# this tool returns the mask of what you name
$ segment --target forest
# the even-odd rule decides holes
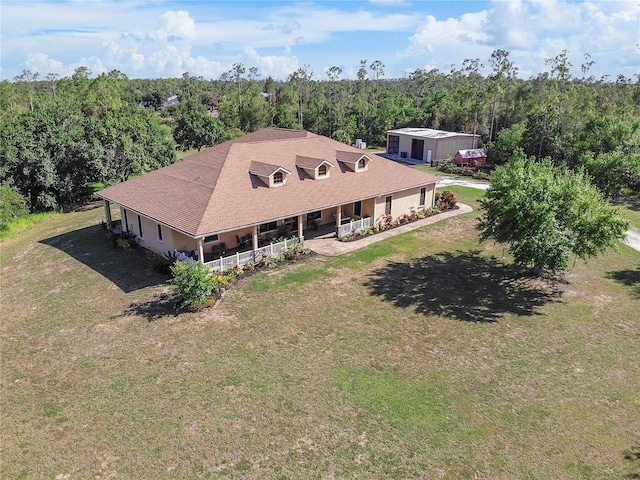
[[[72,209],[87,202],[95,190],[176,162],[178,151],[198,150],[267,126],[309,130],[351,145],[357,138],[384,149],[387,129],[407,127],[423,127],[480,134],[490,164],[501,165],[516,157],[550,158],[553,164],[585,172],[605,196],[640,192],[640,73],[633,78],[595,78],[589,73],[594,63],[585,53],[580,76],[574,78],[566,50],[546,60],[546,71],[527,79],[518,78],[518,67],[510,60],[508,51],[495,50],[489,59],[469,59],[447,72],[417,69],[404,78],[385,79],[385,65],[379,61],[361,60],[356,79],[344,79],[341,67],[330,67],[321,78],[306,65],[282,80],[263,78],[257,68],[237,63],[219,78],[209,80],[184,73],[181,78],[157,79],[129,79],[125,73],[116,70],[95,76],[87,67],[80,67],[69,77],[26,71],[12,80],[0,82],[0,196],[3,221],[22,212],[39,212]]]

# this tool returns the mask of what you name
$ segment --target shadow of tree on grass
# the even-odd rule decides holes
[[[640,268],[636,270],[627,270],[608,272],[607,277],[625,285],[633,288],[635,295],[640,298]]]
[[[636,211],[640,211],[640,197],[635,197],[628,195],[622,195],[617,197],[610,199],[610,201],[613,205],[625,207],[631,210]]]
[[[169,293],[159,293],[153,295],[152,300],[145,302],[136,302],[131,304],[121,315],[126,316],[132,315],[146,318],[150,322],[156,321],[168,317],[177,317],[184,310],[179,309],[176,296]]]
[[[637,471],[624,476],[623,478],[628,479],[640,479],[640,446],[635,446],[623,452],[624,459],[630,461],[632,469],[637,469]]]
[[[372,272],[366,284],[374,294],[402,308],[414,307],[419,313],[449,317],[464,321],[483,322],[497,322],[505,314],[525,316],[538,315],[537,309],[549,302],[555,301],[559,294],[556,286],[550,281],[533,278],[526,272],[509,265],[504,265],[493,259],[481,257],[477,251],[467,252],[444,253],[417,259],[404,263],[394,262]]]
[[[102,231],[99,226],[92,226],[72,231],[42,240],[40,243],[56,248],[82,263],[108,279],[119,287],[123,292],[128,293],[151,286],[157,286],[166,283],[167,276],[155,272],[151,262],[145,255],[145,250],[141,249],[122,250],[113,248],[113,244],[107,233]]]

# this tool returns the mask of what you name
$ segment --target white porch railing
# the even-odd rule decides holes
[[[337,237],[340,238],[344,236],[349,234],[354,231],[356,232],[365,228],[373,226],[373,217],[366,217],[359,220],[353,221],[353,220],[348,223],[341,225],[337,228]]]
[[[257,263],[267,256],[279,255],[286,249],[303,241],[298,237],[293,237],[282,242],[273,243],[255,250],[235,253],[235,254],[204,263],[208,267],[213,271],[223,271],[236,266],[241,266],[251,262]]]

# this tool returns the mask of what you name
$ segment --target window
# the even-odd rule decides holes
[[[387,215],[391,215],[392,202],[392,198],[391,196],[387,196],[385,199],[385,214]]]
[[[363,158],[362,158],[358,161],[357,168],[360,169],[364,169],[366,166],[366,160]]]
[[[327,166],[323,164],[318,167],[318,176],[326,176],[327,174]]]
[[[219,235],[217,234],[213,234],[215,235],[212,235],[204,237],[204,243],[214,242],[219,240]]]
[[[278,171],[273,174],[273,183],[275,184],[279,184],[283,183],[284,176],[282,172]]]
[[[422,187],[420,191],[420,195],[419,206],[423,206],[425,205],[426,197],[426,187]]]
[[[314,211],[316,212],[311,212],[307,214],[307,223],[309,223],[315,220],[320,219],[321,219],[321,211]]]
[[[162,228],[161,224],[157,224],[158,238],[159,241],[163,241],[163,235]]]
[[[277,223],[278,222],[274,221],[272,222],[264,223],[259,226],[259,233],[265,233],[271,231],[277,230]]]
[[[143,234],[142,225],[141,217],[139,214],[137,217],[138,222],[139,236],[141,238],[143,238]]]
[[[360,201],[358,201],[354,203],[354,215],[357,216],[361,216],[362,214],[362,202]]]

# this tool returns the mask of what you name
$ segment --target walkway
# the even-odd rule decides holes
[[[390,237],[406,232],[411,231],[436,222],[472,211],[471,207],[462,203],[457,203],[458,209],[448,211],[388,230],[371,235],[358,240],[347,242],[340,241],[334,236],[330,238],[326,238],[318,237],[314,239],[304,239],[304,246],[319,254],[329,256],[334,256],[360,249]]]

